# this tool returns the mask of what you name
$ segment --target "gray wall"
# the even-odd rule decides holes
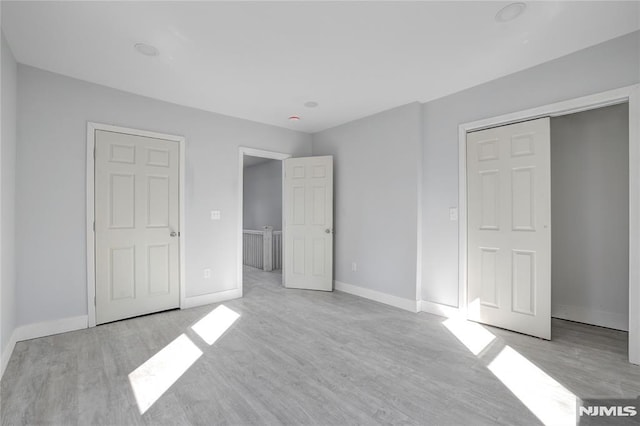
[[[238,199],[237,158],[239,145],[285,152],[298,156],[310,155],[312,136],[149,99],[20,65],[18,69],[18,119],[16,223],[17,325],[86,314],[85,209],[86,124],[87,120],[186,136],[187,142],[186,188],[187,294],[193,296],[236,288]],[[640,82],[640,31],[530,69],[422,105],[411,104],[368,117],[313,135],[313,155],[335,155],[335,280],[414,300],[417,279],[422,278],[422,299],[457,306],[458,296],[458,223],[449,220],[448,209],[458,203],[458,124],[463,123]],[[209,210],[222,210],[222,221],[209,221]],[[204,268],[212,268],[212,278],[206,281],[201,273]],[[417,263],[419,237],[422,244],[421,262]],[[358,262],[358,272],[351,272],[351,261]]]
[[[26,66],[18,65],[18,82],[17,224],[18,325],[87,314],[85,236],[86,126],[91,121],[178,135],[186,137],[186,228],[183,235],[186,239],[186,296],[201,295],[237,288],[237,235],[239,215],[238,161],[239,145],[289,153],[298,156],[310,155],[311,150],[310,135],[158,101],[66,77]],[[209,212],[214,209],[221,210],[221,221],[211,221]],[[212,279],[203,279],[203,268],[211,268]]]
[[[628,326],[629,232],[629,170],[628,149],[629,128],[628,103],[551,119],[551,202],[552,240],[552,316],[626,330]]]
[[[273,226],[274,230],[282,230],[282,161],[278,160],[272,160],[244,168],[244,173],[243,182],[244,186],[243,215],[243,229],[260,230],[266,225]]]
[[[636,32],[575,53],[524,71],[424,104],[422,109],[424,135],[422,152],[423,158],[422,205],[422,286],[423,300],[454,306],[458,306],[458,222],[449,220],[449,208],[458,205],[458,125],[463,123],[517,111],[634,84],[640,82],[640,32]]]
[[[1,34],[1,130],[1,147],[0,151],[1,165],[1,209],[0,213],[1,221],[0,269],[1,273],[0,291],[1,295],[0,312],[0,354],[4,354],[5,349],[16,325],[15,294],[16,282],[15,259],[15,185],[16,163],[16,111],[17,65],[3,34]]]
[[[420,143],[420,104],[413,103],[320,132],[313,135],[313,155],[334,155],[335,191],[335,245],[334,268],[335,280],[400,297],[416,301],[416,275],[418,227],[418,198]],[[356,262],[359,268],[355,273],[351,270],[351,262]]]

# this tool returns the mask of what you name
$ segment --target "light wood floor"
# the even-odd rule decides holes
[[[41,424],[171,424],[221,425],[278,424],[304,425],[437,424],[481,425],[486,424],[540,424],[538,418],[490,371],[491,362],[508,345],[579,397],[637,397],[640,393],[640,368],[626,363],[626,333],[557,320],[553,321],[553,341],[549,342],[490,327],[485,328],[497,336],[486,349],[476,356],[443,325],[443,318],[423,313],[414,314],[339,292],[328,293],[282,289],[279,275],[248,269],[245,273],[245,298],[223,303],[241,316],[214,344],[208,345],[190,327],[218,305],[164,313],[113,323],[89,329],[18,343],[1,383],[2,425]],[[202,356],[141,416],[127,376],[183,333],[202,351]]]

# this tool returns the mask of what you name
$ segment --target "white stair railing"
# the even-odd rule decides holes
[[[273,231],[273,227],[269,226],[265,226],[262,230],[243,230],[243,264],[249,266],[267,271],[277,270],[282,268],[282,231]]]
[[[243,230],[243,264],[249,266],[261,269],[263,268],[263,235],[262,231],[252,230]]]
[[[273,231],[273,270],[282,270],[282,231]]]

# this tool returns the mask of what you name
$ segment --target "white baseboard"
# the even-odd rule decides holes
[[[10,337],[6,347],[2,352],[0,362],[0,381],[2,377],[8,364],[16,344],[17,342],[15,329]]]
[[[459,309],[460,308],[424,300],[421,301],[420,311],[448,318],[457,318],[465,315],[464,314],[463,311]]]
[[[190,297],[186,297],[181,305],[181,309],[186,309],[205,305],[217,303],[242,297],[242,293],[241,289],[233,289],[224,291],[213,293],[197,296]]]
[[[618,313],[591,309],[569,305],[552,305],[552,317],[605,327],[619,330],[628,331],[629,326],[628,319],[625,315]]]
[[[84,329],[88,327],[88,315],[79,316],[19,326],[14,330],[6,347],[2,354],[1,363],[0,378],[4,373],[5,369],[10,359],[17,342],[43,337],[76,330]]]
[[[20,326],[15,331],[17,342],[37,338],[53,335],[61,333],[88,328],[88,315],[83,315],[81,316],[73,317],[50,321],[43,322]]]
[[[334,281],[335,290],[341,291],[347,293],[368,299],[395,307],[412,312],[418,312],[418,302],[414,300],[402,298],[377,291],[338,281]]]

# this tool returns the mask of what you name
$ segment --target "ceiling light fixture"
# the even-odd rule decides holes
[[[136,50],[136,51],[143,55],[151,57],[159,56],[159,52],[157,48],[151,45],[144,43],[137,43],[133,46]]]
[[[314,108],[318,106],[319,104],[318,102],[314,101],[308,101],[304,103],[304,106],[308,108]]]
[[[290,121],[299,121],[301,118],[299,116],[293,115],[291,116],[289,116],[288,119]]]
[[[495,16],[495,21],[502,23],[514,20],[518,17],[524,12],[526,8],[526,4],[522,2],[516,2],[508,5],[499,10]]]

